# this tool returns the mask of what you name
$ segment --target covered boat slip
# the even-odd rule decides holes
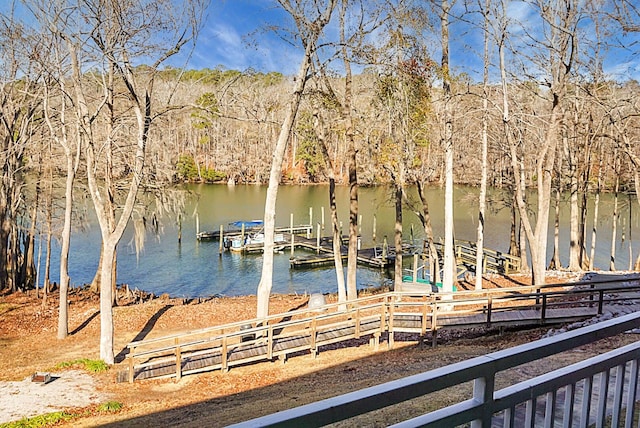
[[[219,240],[225,237],[232,238],[250,234],[258,233],[263,231],[264,225],[262,220],[251,220],[249,221],[235,221],[228,224],[229,228],[225,229],[224,225],[220,225],[220,230],[196,232],[196,236],[197,240]],[[274,232],[279,233],[286,232],[308,236],[313,232],[313,225],[302,224],[300,225],[293,225],[286,227],[276,227]]]
[[[636,279],[632,283],[615,280],[600,283],[557,284],[534,288],[524,287],[445,293],[392,292],[364,297],[347,303],[336,303],[274,315],[264,319],[254,319],[163,337],[135,342],[128,344],[127,369],[118,373],[118,380],[122,382],[161,377],[174,377],[178,379],[187,374],[213,370],[226,371],[235,365],[278,359],[285,361],[288,356],[304,354],[317,355],[325,345],[359,338],[376,348],[385,339],[388,347],[394,346],[394,333],[415,333],[419,340],[430,339],[435,345],[439,329],[487,328],[532,325],[549,325],[585,319],[602,313],[607,306],[625,303],[640,296],[640,280]]]

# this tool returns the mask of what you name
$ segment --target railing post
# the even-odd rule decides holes
[[[133,383],[134,381],[134,362],[133,355],[135,351],[135,347],[129,349],[128,360],[129,358],[129,368],[128,379],[129,383]]]
[[[226,335],[222,338],[221,359],[221,371],[225,373],[228,369],[228,361],[227,363],[228,353],[227,337]]]
[[[487,327],[490,327],[491,325],[492,311],[492,296],[490,296],[488,297],[487,306]]]
[[[290,251],[292,255],[294,252],[294,248],[295,244],[294,241],[295,241],[293,225],[294,227],[294,220],[293,213],[291,213],[290,216],[290,226],[291,246]]]
[[[495,372],[490,372],[484,377],[474,379],[473,390],[473,397],[476,402],[482,403],[483,408],[486,403],[493,399],[495,384]],[[483,428],[490,427],[491,425],[492,414],[483,413],[482,419],[472,421],[471,428]]]
[[[223,247],[224,241],[223,233],[224,231],[224,227],[221,223],[220,227],[219,240],[219,252],[221,255],[224,249],[224,245]]]
[[[598,304],[598,315],[600,315],[603,313],[604,297],[604,290],[600,289],[598,299],[599,297]]]
[[[431,307],[432,311],[431,324],[432,341],[432,345],[434,348],[437,344],[437,300],[434,298],[432,298],[432,302]]]
[[[541,319],[543,322],[546,318],[547,302],[547,296],[545,292],[542,297],[542,304],[541,315]]]
[[[428,304],[428,300],[425,298],[424,302],[422,306],[422,310],[421,329],[421,335],[423,338],[423,342],[426,335],[427,321],[427,316]]]
[[[175,339],[176,351],[175,349],[176,358],[176,382],[180,381],[181,377],[181,350],[178,337]]]
[[[310,334],[311,334],[310,342],[312,356],[315,358],[317,355],[317,347],[316,343],[317,337],[316,338],[317,326],[317,319],[315,316],[312,318],[311,325],[311,330]]]
[[[394,347],[394,310],[395,306],[393,301],[389,302],[388,326],[388,348],[391,349]]]
[[[270,361],[273,357],[274,340],[273,333],[273,328],[271,324],[270,325],[268,321],[266,322],[267,326],[267,348],[268,358]]]

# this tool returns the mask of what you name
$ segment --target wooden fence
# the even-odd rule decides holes
[[[360,298],[347,304],[329,304],[319,308],[298,310],[261,319],[254,319],[162,337],[133,342],[128,345],[127,369],[119,373],[118,381],[131,381],[155,377],[174,377],[178,379],[187,374],[218,369],[224,371],[235,365],[278,358],[284,360],[293,353],[306,352],[315,357],[324,345],[352,339],[368,338],[371,346],[378,347],[382,339],[386,338],[388,348],[393,346],[395,333],[415,333],[436,343],[438,331],[442,329],[485,328],[522,325],[542,325],[563,323],[591,317],[602,312],[605,306],[634,298],[640,293],[640,284],[619,286],[616,281],[608,283],[576,285],[566,284],[477,291],[466,291],[449,294],[441,293],[392,292]]]

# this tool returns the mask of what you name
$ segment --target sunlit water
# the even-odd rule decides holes
[[[251,185],[230,187],[223,185],[187,186],[191,192],[183,215],[182,242],[178,244],[178,230],[176,217],[161,219],[161,233],[157,235],[148,232],[143,250],[137,255],[132,243],[132,229],[128,230],[118,249],[118,283],[155,293],[189,297],[220,295],[229,296],[255,294],[262,270],[262,256],[220,252],[218,241],[196,241],[196,224],[202,230],[218,230],[220,226],[238,220],[262,219],[267,187]],[[322,223],[322,207],[324,207],[324,236],[330,235],[330,223],[327,186],[283,186],[279,189],[276,219],[277,226],[289,226],[292,213],[294,224],[308,224],[311,218],[315,231],[318,223]],[[376,232],[375,243],[380,246],[386,235],[389,245],[393,243],[394,211],[388,187],[360,188],[360,229],[363,247],[374,245],[374,222]],[[289,265],[290,249],[274,255],[273,293],[295,293],[334,292],[336,288],[335,271],[331,266],[311,269],[291,269]],[[69,266],[72,285],[78,286],[92,281],[97,266],[100,249],[100,229],[94,224],[86,231],[77,231],[73,233]],[[629,215],[629,202],[625,197],[619,223],[616,244],[616,268],[622,270],[629,268],[629,246],[631,242],[632,258],[636,257],[640,247],[634,235],[640,233],[637,202],[631,201],[632,211]],[[455,235],[457,239],[475,241],[477,225],[477,188],[458,187],[455,196]],[[487,211],[485,247],[506,252],[509,243],[510,213],[498,201]],[[608,269],[611,243],[612,196],[606,194],[601,200],[595,266],[600,269]],[[393,272],[359,266],[357,274],[358,288],[388,285]],[[443,236],[443,190],[434,187],[428,193],[435,236]],[[423,234],[418,218],[408,207],[403,214],[404,240],[420,245]],[[348,188],[340,186],[337,190],[339,214],[344,234],[348,233]],[[561,221],[563,228],[561,237],[562,263],[568,263],[568,208],[563,206]],[[54,240],[52,254],[51,281],[58,282],[59,244]],[[551,217],[548,258],[553,244],[553,217]],[[587,247],[589,253],[592,224],[590,220]],[[499,200],[499,192],[494,192],[491,199]],[[411,262],[408,256],[404,263],[408,268]]]

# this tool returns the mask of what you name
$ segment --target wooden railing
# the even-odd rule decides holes
[[[640,358],[640,341],[587,360],[496,390],[496,376],[510,369],[640,327],[640,312],[631,314],[548,338],[485,355],[437,369],[244,422],[233,426],[237,428],[250,427],[317,427],[343,421],[382,408],[396,405],[417,397],[423,397],[456,385],[472,382],[473,387],[469,396],[458,396],[455,403],[394,425],[398,427],[446,427],[469,426],[476,428],[498,426],[506,427],[561,426],[604,426],[608,422],[612,426],[637,427],[638,423],[635,413],[638,383],[638,362]]]
[[[119,380],[132,382],[136,379],[167,376],[179,379],[186,374],[218,369],[225,371],[234,365],[277,358],[282,359],[295,352],[306,351],[315,356],[323,345],[356,338],[369,337],[371,346],[377,347],[384,334],[389,348],[393,346],[395,332],[418,333],[425,339],[430,336],[435,345],[438,331],[442,329],[526,325],[538,325],[567,322],[600,314],[605,306],[627,300],[640,292],[640,283],[618,286],[616,281],[602,284],[563,284],[478,291],[463,291],[450,294],[438,293],[392,292],[360,298],[352,302],[328,304],[320,308],[297,310],[260,319],[248,320],[156,338],[133,342],[128,345],[127,370],[119,375]]]
[[[507,253],[485,248],[483,250],[483,260],[482,273],[496,273],[505,275],[509,275],[515,273],[520,272],[521,266],[521,261],[520,257],[513,256]],[[471,270],[475,271],[477,246],[475,242],[467,241],[456,241],[455,250],[457,263],[467,267]]]

